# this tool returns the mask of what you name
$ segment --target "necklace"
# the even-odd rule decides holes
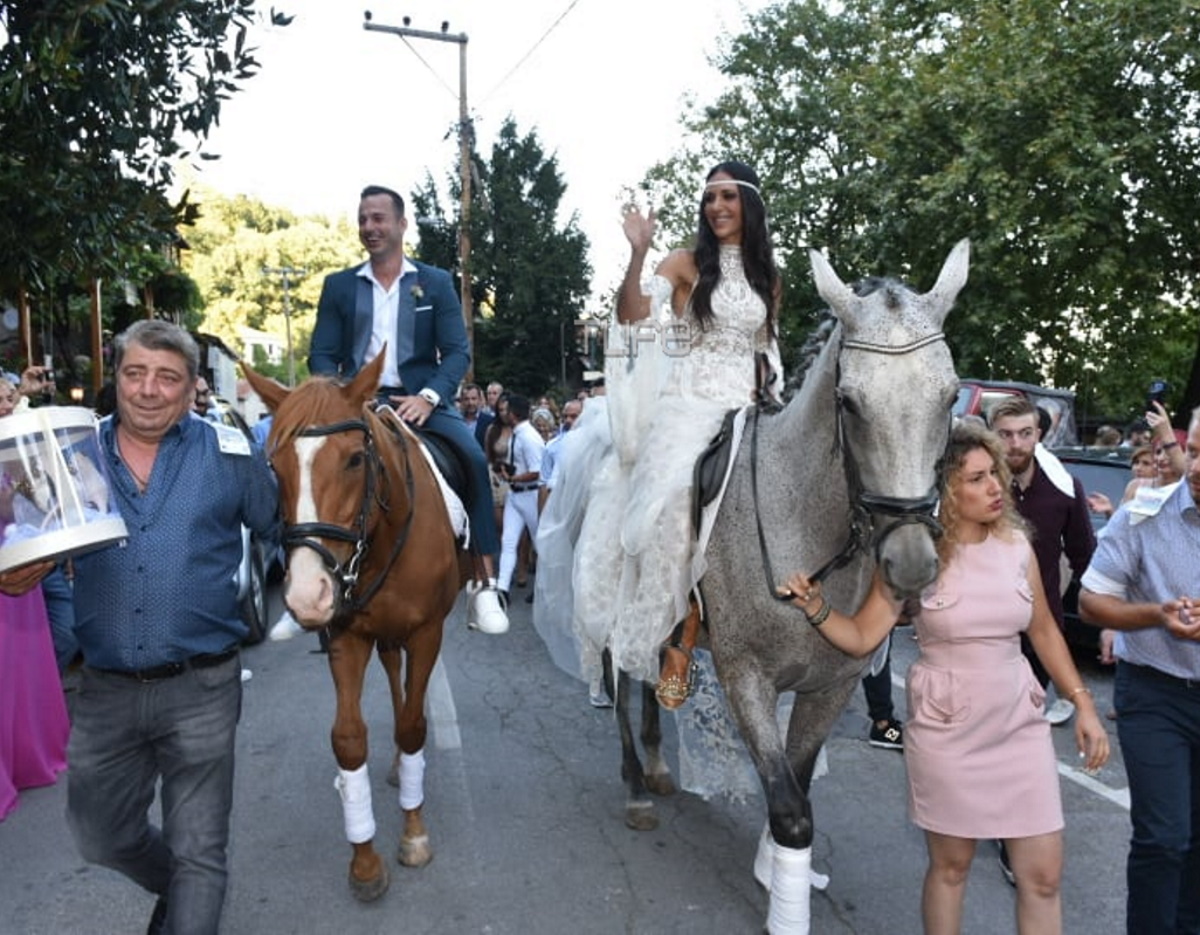
[[[118,453],[121,461],[133,479],[140,493],[145,493],[153,468],[155,451],[151,453],[149,464],[143,471],[139,471],[134,467],[132,457],[126,451],[126,443],[123,433],[118,429],[117,433]]]

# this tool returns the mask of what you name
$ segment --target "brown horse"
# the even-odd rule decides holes
[[[345,386],[327,378],[312,378],[293,391],[246,368],[247,379],[275,416],[267,448],[279,481],[289,559],[284,599],[299,624],[307,630],[329,629],[329,662],[336,689],[336,713],[332,736],[347,837],[354,849],[348,877],[353,894],[362,901],[376,900],[389,886],[387,864],[372,847],[375,829],[367,764],[367,730],[359,707],[365,672],[374,648],[387,674],[393,704],[396,753],[392,770],[399,784],[404,823],[397,858],[405,866],[423,866],[433,857],[422,816],[426,691],[441,645],[444,618],[450,613],[468,566],[457,542],[439,484],[415,434],[387,408],[376,411],[373,403],[384,356],[380,355]]]

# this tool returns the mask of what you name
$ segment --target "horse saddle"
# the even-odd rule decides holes
[[[448,485],[464,504],[468,502],[468,471],[463,454],[448,439],[418,427],[414,430],[431,455],[435,465]]]
[[[733,448],[734,432],[734,423],[740,408],[727,410],[718,432],[696,460],[693,471],[693,487],[692,516],[694,532],[699,533],[704,510],[719,494],[728,470]]]
[[[424,428],[409,424],[405,426],[416,434],[430,455],[435,467],[454,494],[464,503],[469,502],[468,497],[469,486],[468,479],[470,475],[465,455],[447,439]],[[386,411],[390,417],[382,419],[392,433],[400,433],[400,420],[390,406],[382,406],[376,411],[382,413]]]

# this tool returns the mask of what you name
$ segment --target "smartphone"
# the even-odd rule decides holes
[[[1155,411],[1153,404],[1155,401],[1166,408],[1166,396],[1170,389],[1170,385],[1166,380],[1157,379],[1150,382],[1146,405],[1146,410],[1151,412]]]

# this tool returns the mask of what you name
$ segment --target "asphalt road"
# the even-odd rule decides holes
[[[344,839],[329,741],[333,707],[332,683],[314,635],[252,647],[242,659],[253,675],[245,684],[231,850],[231,876],[222,931],[230,935],[354,933],[560,935],[761,932],[768,900],[750,874],[755,845],[766,814],[760,797],[737,803],[682,794],[658,801],[659,829],[639,834],[624,827],[617,739],[610,712],[590,707],[585,687],[554,668],[532,627],[524,591],[516,591],[511,633],[494,638],[464,629],[461,605],[447,623],[442,663],[432,690],[425,808],[436,858],[420,871],[393,866],[391,890],[368,906],[352,899],[345,884],[350,850]],[[919,901],[925,859],[922,835],[907,821],[903,755],[867,746],[865,702],[858,691],[827,744],[831,772],[814,785],[815,868],[832,876],[828,891],[812,893],[813,935],[903,935],[920,932]],[[7,935],[139,933],[145,930],[154,899],[114,873],[81,861],[63,822],[65,781],[23,794],[18,809],[0,825],[0,934]],[[1063,894],[1065,932],[1101,935],[1123,931],[1123,868],[1129,830],[1124,774],[1113,733],[1114,759],[1096,778],[1078,775],[1070,729],[1055,729],[1067,823]],[[401,827],[395,791],[383,781],[391,756],[387,694],[381,670],[373,666],[363,706],[373,741],[370,763],[380,848],[391,855]],[[965,933],[1013,933],[1014,891],[1002,880],[991,844],[981,844],[968,888]],[[1111,676],[1080,659],[1103,714],[1111,704]],[[917,652],[906,631],[900,631],[892,654],[897,683]],[[897,712],[903,717],[903,692],[896,688]]]

